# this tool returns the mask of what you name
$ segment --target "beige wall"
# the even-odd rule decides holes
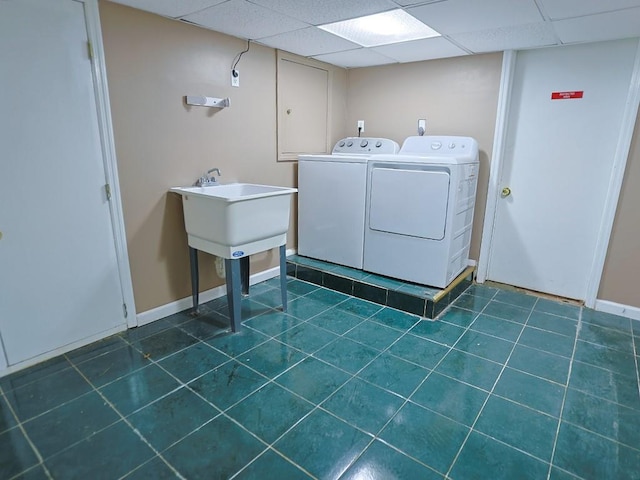
[[[640,269],[640,117],[638,117],[636,124],[629,157],[626,168],[625,175],[605,264],[604,271],[598,295],[599,299],[611,301],[640,308],[640,290],[638,276]]]
[[[118,163],[130,260],[138,313],[190,295],[188,255],[180,199],[166,193],[170,186],[190,184],[206,169],[216,166],[223,171],[223,182],[242,181],[288,185],[296,185],[296,164],[276,161],[276,93],[275,50],[254,44],[240,62],[241,88],[230,88],[229,71],[234,56],[246,47],[245,41],[101,0],[100,7]],[[478,258],[494,130],[502,55],[498,53],[406,64],[346,70],[333,68],[332,143],[344,136],[356,134],[356,120],[366,121],[366,136],[386,136],[400,142],[416,132],[418,118],[427,118],[427,134],[471,135],[479,141],[481,166],[471,256]],[[640,296],[635,278],[640,266],[640,130],[637,126],[598,298],[640,307]],[[231,96],[231,107],[223,110],[184,106],[183,95]],[[214,272],[212,258],[201,255],[201,290],[223,284]],[[252,257],[252,273],[277,265],[276,251]],[[296,247],[295,203],[288,246]]]
[[[221,168],[224,182],[240,181],[288,186],[296,185],[296,164],[276,162],[276,75],[275,50],[254,44],[237,65],[240,72],[240,88],[230,87],[230,71],[234,56],[246,48],[246,41],[101,0],[100,8],[117,157],[130,261],[137,311],[142,312],[190,295],[189,261],[180,197],[166,192],[170,186],[191,185],[202,172],[212,167]],[[333,94],[335,116],[333,142],[341,135],[346,114],[346,70],[333,68],[336,88]],[[224,109],[185,106],[182,98],[188,94],[231,98],[231,107]],[[224,283],[215,274],[212,257],[200,254],[201,289],[205,290]],[[253,256],[251,266],[254,273],[277,265],[277,250]],[[296,209],[293,209],[288,247],[296,245]]]
[[[470,136],[478,140],[480,151],[480,172],[470,257],[478,260],[488,182],[489,163],[491,159],[503,54],[497,53],[422,62],[350,70],[348,77],[348,101],[347,130],[350,135],[357,135],[357,120],[365,120],[365,135],[389,137],[401,144],[406,137],[417,134],[418,118],[427,118],[427,134],[440,134]]]

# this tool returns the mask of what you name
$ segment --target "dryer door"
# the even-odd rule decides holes
[[[441,241],[444,237],[449,193],[450,173],[441,169],[429,169],[423,166],[418,166],[395,168],[378,167],[374,166],[371,170],[370,183],[369,228],[375,230],[389,233]]]

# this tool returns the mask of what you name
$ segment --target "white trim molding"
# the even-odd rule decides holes
[[[1,372],[6,369],[8,364],[5,352],[2,337],[0,333],[0,372]]]
[[[640,321],[640,307],[636,307],[617,303],[605,300],[599,300],[599,299],[595,301],[595,310],[606,313],[608,313],[629,318],[633,320]]]
[[[612,171],[610,178],[593,261],[590,272],[585,301],[585,306],[592,308],[596,305],[598,292],[600,285],[610,239],[624,176],[626,166],[629,154],[640,102],[640,40],[637,47],[634,66],[617,143]]]
[[[137,325],[141,326],[183,311],[192,307],[192,298],[189,296],[161,306],[142,312],[137,315]],[[256,273],[250,276],[250,286],[279,276],[279,266],[260,272]],[[226,286],[222,285],[200,293],[199,300],[201,304],[226,295]],[[295,254],[297,250],[287,250],[287,256]]]
[[[481,245],[476,278],[479,283],[483,283],[487,278],[490,258],[498,195],[504,159],[505,146],[507,135],[508,119],[512,90],[512,80],[515,68],[517,52],[510,50],[503,53],[503,59],[494,135],[492,154],[490,165],[489,181],[482,235],[481,240]]]
[[[110,186],[111,192],[111,199],[110,206],[116,253],[123,299],[126,306],[128,327],[136,326],[136,311],[128,253],[118,172],[107,79],[105,56],[97,0],[83,0],[84,4],[88,38],[91,44],[92,59],[92,69],[102,149],[107,182]]]

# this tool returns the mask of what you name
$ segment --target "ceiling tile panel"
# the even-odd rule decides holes
[[[307,27],[310,25],[260,6],[249,3],[244,0],[230,0],[226,2],[191,15],[185,16],[184,19],[211,29],[234,36],[247,39],[253,39],[266,37]]]
[[[392,58],[402,63],[426,60],[466,55],[469,53],[442,37],[426,39],[400,43],[373,48],[373,50],[388,57]]]
[[[376,52],[371,49],[362,48],[360,49],[315,56],[312,58],[331,64],[347,68],[353,68],[364,67],[394,63],[397,61]]]
[[[640,0],[110,0],[118,3],[172,18],[183,19],[207,28],[241,38],[255,40],[267,46],[351,68],[400,62],[416,61],[512,49],[527,49],[553,45],[601,41],[640,36]],[[352,42],[318,29],[314,26],[391,10],[401,8],[440,33],[443,37],[380,46],[373,49],[357,48]]]
[[[390,0],[277,0],[249,0],[250,2],[293,17],[297,19],[313,25],[318,25],[386,11],[397,8],[397,4]]]
[[[640,0],[616,0],[596,1],[574,0],[538,0],[544,12],[552,19],[563,19],[613,11],[633,7],[640,7]]]
[[[546,23],[537,23],[516,27],[509,27],[485,30],[480,32],[462,33],[450,36],[450,38],[460,45],[475,53],[483,53],[495,51],[525,49],[555,45],[559,43],[555,35],[552,27]]]
[[[303,56],[309,56],[342,51],[356,49],[359,45],[315,27],[309,27],[307,28],[285,33],[269,37],[258,39],[259,42],[270,47],[288,51]]]
[[[165,16],[177,18],[224,2],[228,0],[183,0],[179,1],[173,0],[111,0],[118,3]]]
[[[409,6],[413,6],[425,4],[442,2],[448,0],[393,0],[394,2],[400,6],[404,7]]]
[[[633,8],[607,13],[551,22],[562,43],[590,42],[609,40],[640,36],[640,8]]]
[[[543,21],[543,18],[533,0],[449,0],[447,1],[408,8],[406,11],[442,34],[450,34],[466,32],[473,32],[509,26],[531,24]]]

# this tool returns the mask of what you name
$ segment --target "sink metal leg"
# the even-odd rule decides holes
[[[241,289],[240,266],[240,259],[225,259],[226,278],[227,296],[232,332],[238,332],[241,326]]]
[[[250,267],[250,257],[246,256],[239,259],[240,265],[240,275],[242,286],[242,292],[241,290],[243,296],[248,296],[249,294]]]
[[[198,256],[197,249],[190,247],[189,248],[190,265],[191,275],[192,297],[192,301],[193,305],[192,312],[196,314],[198,313],[199,299],[199,277],[198,260]]]
[[[280,266],[280,283],[282,302],[282,308],[285,313],[287,310],[287,287],[286,264],[286,244],[279,246]]]

